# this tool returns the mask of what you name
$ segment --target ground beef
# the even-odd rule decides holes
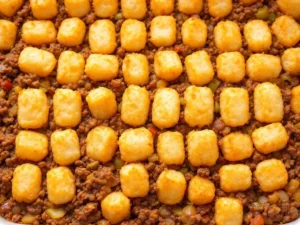
[[[100,201],[111,192],[120,190],[119,169],[115,167],[114,161],[104,164],[94,161],[85,156],[85,141],[88,131],[99,125],[106,125],[116,130],[119,135],[130,127],[121,121],[120,112],[108,120],[99,120],[92,118],[85,99],[89,90],[100,86],[109,88],[115,93],[118,103],[121,102],[123,93],[126,88],[121,69],[117,78],[109,82],[100,82],[90,81],[85,74],[77,84],[61,85],[56,82],[54,71],[48,78],[41,78],[33,74],[24,74],[18,68],[17,62],[19,55],[23,48],[27,46],[21,39],[21,28],[24,22],[34,19],[30,10],[29,0],[25,0],[24,5],[11,20],[19,27],[16,44],[10,52],[0,52],[0,86],[5,91],[0,97],[0,215],[6,219],[15,222],[20,222],[23,216],[28,213],[34,215],[36,219],[35,224],[64,225],[68,224],[77,225],[93,224],[104,225],[109,223],[101,217]],[[10,90],[12,86],[18,85],[23,88],[39,88],[43,81],[49,81],[51,87],[47,91],[50,106],[49,121],[44,127],[38,130],[49,138],[54,130],[61,128],[53,122],[53,110],[52,97],[57,88],[78,89],[83,98],[82,121],[75,129],[80,139],[81,153],[81,159],[75,162],[70,168],[75,176],[76,196],[71,203],[60,206],[67,210],[65,217],[57,220],[52,219],[44,212],[51,204],[47,199],[45,178],[38,199],[32,204],[19,203],[13,200],[11,193],[11,181],[15,167],[25,162],[16,158],[14,154],[14,144],[16,135],[20,129],[15,115],[9,114],[9,110],[16,104],[17,94]],[[196,215],[181,215],[174,213],[177,208],[181,209],[191,203],[185,198],[179,205],[171,206],[165,206],[158,201],[156,195],[156,179],[162,171],[168,168],[184,171],[186,181],[197,175],[208,178],[216,184],[216,198],[227,196],[238,198],[244,206],[244,224],[250,224],[252,219],[258,215],[262,215],[266,224],[276,224],[285,223],[299,218],[299,212],[300,204],[295,202],[290,196],[288,203],[279,201],[275,204],[259,203],[258,198],[265,195],[261,192],[255,179],[251,188],[244,192],[226,193],[220,189],[219,184],[220,177],[218,171],[221,166],[228,163],[221,154],[216,165],[211,167],[196,168],[190,165],[187,159],[181,166],[168,166],[158,161],[148,162],[143,162],[149,174],[150,188],[148,197],[132,199],[131,217],[121,225],[156,224],[205,224],[214,225],[214,203],[195,207]],[[299,78],[295,77],[289,81],[273,80],[281,89],[285,105],[285,114],[283,123],[290,136],[290,140],[287,147],[282,151],[265,155],[255,152],[251,158],[239,162],[249,165],[253,172],[258,162],[269,158],[277,158],[282,159],[288,170],[289,178],[300,179],[300,129],[294,125],[300,122],[300,115],[292,114],[289,104],[291,94],[290,89],[299,84]],[[226,19],[237,22],[242,30],[248,20],[254,19],[257,9],[266,6],[279,17],[281,13],[273,0],[265,1],[261,0],[250,6],[243,6],[238,1],[234,0],[233,11]],[[208,26],[208,35],[206,44],[203,49],[210,55],[215,71],[216,58],[221,52],[216,48],[213,37],[213,27],[222,19],[210,17],[206,0],[201,15],[192,15],[192,17],[199,17],[204,20]],[[215,120],[211,125],[203,128],[215,130],[219,140],[230,132],[240,131],[246,133],[251,133],[255,128],[265,125],[252,119],[247,125],[241,128],[230,128],[226,126],[220,117],[219,112],[215,112]],[[180,29],[181,25],[188,17],[176,11],[172,14],[177,19],[177,40],[174,46],[160,49],[171,49],[177,52],[183,63],[185,57],[194,51],[190,48],[182,44]],[[58,58],[62,51],[71,50],[82,54],[86,60],[91,53],[86,35],[84,42],[81,46],[68,48],[61,45],[57,42],[49,45],[44,45],[40,48],[50,51]],[[157,78],[152,65],[156,48],[148,41],[145,49],[140,52],[145,54],[150,64],[150,81],[145,87],[149,92],[152,101],[156,89]],[[249,91],[251,113],[253,114],[253,90],[258,83],[246,78],[239,84],[230,84],[222,82],[214,94],[215,101],[219,103],[219,97],[223,88],[233,86],[243,86]],[[185,69],[182,75],[176,80],[169,83],[182,97],[184,92],[189,85]],[[43,161],[35,164],[40,167],[44,178],[48,170],[56,166],[51,151]],[[62,0],[58,0],[59,6],[58,16],[53,21],[57,29],[63,20],[68,17]],[[181,132],[184,136],[193,129],[185,123],[183,116],[183,106],[179,123],[171,130]],[[273,42],[268,54],[281,55],[285,49],[273,35]],[[118,47],[115,52],[121,65],[124,58],[128,53],[120,45],[119,33],[117,35]],[[98,19],[93,11],[83,18],[87,28]],[[247,60],[251,53],[243,36],[243,45],[240,51]],[[145,22],[148,32],[153,14],[148,10]],[[112,19],[118,32],[125,19]],[[153,127],[150,114],[145,127]],[[156,128],[155,143],[160,132]],[[120,153],[116,151],[115,158],[120,157]],[[10,88],[3,88],[10,83]]]

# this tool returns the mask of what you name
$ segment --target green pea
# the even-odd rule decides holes
[[[268,20],[271,22],[275,21],[276,17],[276,14],[274,13],[270,13],[268,16]]]
[[[211,92],[216,92],[216,91],[218,88],[221,82],[216,78],[215,78],[209,83],[208,87],[213,91]]]
[[[259,19],[264,20],[268,19],[269,11],[267,7],[265,7],[258,9],[258,10],[255,14],[256,18]]]
[[[216,100],[215,102],[214,111],[215,113],[219,113],[220,111],[220,107],[218,102]]]
[[[116,157],[118,158],[115,158],[114,163],[115,168],[118,169],[119,169],[125,164],[124,161],[123,162],[120,158]]]

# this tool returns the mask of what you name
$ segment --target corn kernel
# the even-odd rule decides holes
[[[285,15],[277,18],[276,19],[274,23],[272,25],[272,30],[279,42],[286,47],[292,47],[298,43],[300,39],[300,25],[291,17]]]
[[[127,162],[133,162],[145,160],[151,155],[152,155],[154,151],[153,142],[153,137],[151,133],[148,129],[147,129],[143,127],[139,128],[133,129],[128,129],[123,132],[119,139],[119,147],[121,155],[121,159]]]
[[[238,82],[242,81],[245,76],[245,61],[244,57],[241,53],[237,52],[230,52],[226,53],[223,53],[218,56],[216,60],[216,64],[218,76],[218,78],[226,82],[238,83]]]
[[[118,137],[116,132],[112,129],[109,127],[102,126],[98,126],[89,132],[86,141],[86,152],[87,156],[95,160],[97,160],[103,163],[109,162],[112,158],[114,155],[118,145],[117,140],[118,142]]]
[[[249,104],[249,96],[247,90],[246,90],[242,88],[225,88],[227,89],[223,89],[222,93],[220,95],[220,108],[221,116],[225,124],[232,127],[242,126],[246,124],[249,120],[250,119]]]
[[[65,213],[66,215],[66,210],[62,208],[49,208],[45,210],[45,212],[50,218],[55,219],[59,219],[63,217],[64,217]]]
[[[255,147],[257,151],[261,153],[266,154],[273,152],[278,151],[286,147],[289,137],[285,129],[281,123],[274,123],[255,129],[252,134],[252,139]]]
[[[196,205],[200,205],[207,204],[213,201],[215,194],[215,187],[213,183],[208,179],[199,177],[200,176],[194,176],[190,181],[188,187],[188,197],[189,201]]]
[[[33,224],[36,219],[36,217],[30,214],[25,214],[22,218],[21,222],[24,224]]]
[[[236,132],[237,133],[232,133],[226,136],[222,139],[222,146],[221,144],[222,152],[223,154],[225,159],[229,161],[236,161],[243,160],[248,158],[252,156],[253,150],[253,144],[250,136],[249,135]]]
[[[56,65],[57,61],[55,58],[55,56],[51,53],[47,51],[36,48],[30,47],[25,47],[20,54],[18,61],[18,65],[21,71],[25,73],[28,73],[35,74],[41,77],[45,77],[49,75],[52,72]]]
[[[184,177],[182,173],[174,170],[164,170],[159,176],[156,182],[157,188],[157,195],[158,199],[161,203],[169,205],[173,205],[181,202],[184,196],[186,188],[186,182]]]
[[[123,166],[120,171],[120,179],[122,191],[127,197],[132,197],[130,198],[139,197],[144,197],[148,194],[149,190],[149,177],[148,173],[143,164],[129,164],[124,166]]]
[[[104,218],[108,220],[111,224],[116,224],[122,221],[128,217],[129,217],[130,213],[130,200],[121,192],[113,192],[105,197],[101,202],[101,210]]]
[[[283,69],[291,75],[295,76],[300,75],[300,49],[299,47],[297,48],[292,48],[285,50],[281,58],[282,65]]]
[[[215,205],[215,214],[214,218],[216,223],[216,225],[229,225],[227,224],[234,225],[242,225],[243,221],[243,207],[240,201],[240,200],[233,198],[224,197],[217,199]]]
[[[114,24],[109,20],[97,20],[97,21],[93,23],[90,27],[89,32],[89,44],[91,49],[93,53],[106,54],[112,54],[115,50],[117,46],[116,39],[116,33]]]
[[[203,126],[211,124],[213,122],[214,114],[214,100],[212,91],[208,88],[207,87],[203,87],[189,86],[184,93],[185,106],[184,113],[184,118],[187,124],[192,127],[198,126],[199,127],[203,127]]]
[[[15,43],[17,31],[17,26],[13,23],[7,20],[0,20],[0,50],[8,50],[12,49]],[[0,13],[1,11],[1,0],[0,1]]]
[[[204,46],[206,42],[207,38],[207,26],[204,21],[198,18],[194,18],[192,17],[188,19],[183,23],[181,28],[182,40],[184,44],[192,48],[200,48]]]
[[[19,9],[20,9],[23,4],[23,0],[8,0],[10,1],[4,0],[0,0],[0,13],[8,17],[10,17],[14,16]]]
[[[85,16],[89,13],[91,9],[90,2],[89,0],[64,0],[64,2],[67,12],[70,17],[78,17],[80,18]]]
[[[279,7],[280,10],[285,14],[293,17],[294,18],[299,20],[300,18],[300,1],[298,0],[277,0],[276,2]]]
[[[208,0],[208,6],[209,14],[214,17],[220,17],[218,18],[224,17],[230,14],[233,8],[232,0]]]
[[[97,16],[101,18],[108,18],[114,16],[118,11],[118,0],[93,0],[93,4],[94,10]]]
[[[138,85],[144,85],[148,83],[149,81],[149,64],[146,56],[142,54],[138,54],[132,53],[134,54],[129,54],[125,56],[122,66],[122,70],[125,82],[129,85],[131,84]]]
[[[272,192],[276,190],[282,189],[287,183],[288,179],[288,174],[284,164],[279,160],[275,159],[268,159],[270,160],[265,160],[261,162],[258,164],[254,173],[255,177],[259,184],[262,191],[267,192]]]
[[[231,192],[244,191],[251,187],[252,173],[249,167],[249,166],[241,164],[237,164],[235,165],[228,165],[222,166],[219,172],[220,178],[220,186],[223,191],[227,192]]]
[[[88,58],[86,63],[85,70],[86,75],[92,80],[95,81],[106,81],[111,80],[117,77],[119,68],[119,64],[118,59],[115,55],[107,55],[95,54],[91,54]]]
[[[178,122],[180,114],[180,102],[179,95],[174,89],[168,88],[161,88],[155,93],[152,108],[152,121],[154,125],[161,129],[165,128],[169,128],[175,126]]]
[[[214,131],[205,129],[207,130],[195,131],[191,131],[187,136],[187,145],[188,159],[192,166],[211,166],[215,165],[217,160],[219,156],[219,151],[217,141],[217,137]]]
[[[252,80],[261,82],[263,81],[267,81],[278,77],[282,69],[280,61],[280,58],[276,56],[265,54],[252,54],[248,59],[246,63],[246,71],[248,75]]]
[[[184,143],[183,136],[180,132],[176,132],[166,131],[168,132],[161,133],[158,137],[157,147],[157,151],[160,161],[168,165],[180,165],[184,162],[185,156]]]
[[[198,14],[202,11],[203,5],[203,0],[178,0],[178,8],[179,12],[186,14]]]
[[[80,123],[81,119],[82,102],[81,97],[79,91],[73,91],[70,89],[56,89],[55,93],[53,97],[53,102],[54,120],[57,125],[65,127],[74,127],[78,125]]]
[[[36,162],[43,160],[47,155],[48,153],[48,141],[47,137],[43,134],[31,131],[27,131],[23,130],[25,131],[20,131],[18,135],[16,136],[15,149],[15,153],[17,157],[21,159],[28,160]]]
[[[293,88],[291,93],[292,95],[290,104],[291,104],[292,111],[297,114],[300,114],[300,86],[297,86]]]
[[[77,46],[81,44],[82,44],[85,35],[86,27],[83,21],[78,18],[69,18],[64,20],[63,20],[59,28],[58,34],[57,37],[58,42],[63,45],[68,47]]]
[[[214,39],[216,46],[220,51],[225,52],[238,51],[242,46],[242,38],[241,36],[240,29],[237,23],[230,21],[220,21],[214,29]]]
[[[75,131],[71,129],[61,131],[59,130],[54,131],[51,136],[51,147],[54,161],[60,165],[64,166],[69,165],[73,163],[80,158],[80,150],[79,139],[76,132]]]
[[[151,21],[150,30],[150,37],[151,35],[150,41],[157,47],[166,46],[170,46],[174,44],[176,40],[176,21],[174,17],[172,16],[157,16]]]
[[[65,51],[60,54],[60,56],[58,61],[57,72],[57,76],[56,78],[59,84],[68,84],[72,83],[76,84],[80,80],[84,73],[85,62],[84,58],[81,54],[71,51]]]
[[[98,119],[105,120],[110,118],[116,114],[117,110],[117,104],[115,95],[112,91],[108,89],[103,87],[100,87],[91,91],[90,91],[86,98],[86,100],[88,104],[89,109],[94,117]]]
[[[19,93],[18,98],[18,122],[21,127],[27,129],[32,129],[41,128],[48,120],[49,108],[46,94],[40,89],[24,89]]]
[[[174,0],[151,0],[150,6],[151,4],[151,9],[152,13],[156,16],[163,15],[168,15],[172,13],[174,9]]]
[[[169,81],[171,81],[177,79],[181,74],[183,70],[182,64],[180,60],[179,55],[174,51],[165,50],[165,51],[157,51],[154,57],[154,70],[157,77],[164,80]]]
[[[41,189],[42,175],[41,171],[39,167],[35,165],[27,163],[26,163],[16,167],[13,174],[12,185],[12,195],[15,200],[19,202],[31,203],[35,201],[38,197],[39,193]]]
[[[140,126],[146,123],[148,116],[150,105],[150,97],[149,93],[144,86],[143,88],[135,85],[130,85],[125,91],[122,98],[121,117],[122,121],[125,123],[135,127]]]
[[[74,198],[76,193],[75,180],[74,176],[69,168],[65,167],[57,167],[48,171],[46,177],[47,189],[48,197],[49,201],[55,204],[64,204],[70,202]]]
[[[248,47],[252,52],[264,52],[269,50],[272,43],[272,35],[270,29],[265,21],[259,20],[253,20],[249,22],[244,26],[244,33],[246,41],[247,41]]]
[[[147,10],[147,5],[146,0],[121,0],[121,6],[122,12],[124,17],[128,19],[128,18],[133,19],[142,19],[145,17]]]
[[[275,122],[279,122],[283,119],[284,113],[284,105],[282,95],[279,87],[275,84],[269,83],[270,82],[266,82],[259,84],[255,87],[254,92],[254,105],[255,119],[261,122],[270,123]]]
[[[204,85],[208,83],[213,79],[214,75],[214,70],[212,64],[210,60],[210,57],[205,50],[202,51],[198,51],[193,53],[185,58],[185,65],[188,78],[190,83],[194,84],[195,85]]]
[[[51,19],[57,15],[58,11],[57,1],[55,0],[30,0],[30,4],[32,13],[35,18],[40,20]]]
[[[147,35],[145,23],[140,21],[131,19],[126,19],[123,23],[121,27],[120,35],[121,45],[126,51],[135,52],[137,52],[145,48],[145,47],[147,40]]]
[[[28,21],[23,24],[22,29],[22,39],[25,43],[33,45],[38,45],[54,43],[56,39],[56,33],[57,35],[56,29],[53,23],[54,22],[44,20],[38,21],[39,20],[36,20],[32,21]]]

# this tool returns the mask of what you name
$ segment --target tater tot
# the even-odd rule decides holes
[[[87,156],[95,160],[97,160],[103,163],[109,162],[112,158],[114,155],[118,145],[118,138],[117,134],[112,128],[104,126],[98,126],[90,131],[87,136],[86,143],[86,152]]]
[[[149,93],[146,89],[145,87],[141,87],[134,85],[130,85],[125,91],[123,94],[122,100],[121,111],[121,118],[123,122],[130,125],[135,127],[138,126],[145,124],[148,118],[148,116],[150,105],[150,97]]]
[[[78,125],[81,121],[82,103],[81,95],[80,95],[79,91],[74,91],[70,89],[56,89],[55,93],[53,97],[53,102],[54,120],[57,125],[65,127],[74,127]]]
[[[109,89],[104,87],[100,87],[90,91],[86,98],[86,100],[88,104],[89,109],[94,117],[98,119],[105,120],[110,118],[116,114],[117,110],[117,104],[115,94]]]
[[[172,16],[157,16],[152,19],[150,27],[150,37],[151,35],[150,41],[157,47],[166,46],[170,46],[174,44],[176,40],[176,21],[174,17]]]
[[[93,0],[93,7],[96,15],[101,18],[108,18],[114,16],[118,11],[119,1],[117,0]]]
[[[41,189],[42,175],[41,171],[39,167],[35,165],[27,163],[20,165],[16,167],[13,174],[12,183],[12,196],[16,201],[20,202],[31,203],[35,201],[38,197],[39,193]]]
[[[244,32],[245,38],[247,42],[249,50],[253,52],[264,52],[269,50],[272,43],[272,36],[271,31],[268,25],[265,21],[259,20],[252,20],[247,23],[244,27]]]
[[[36,19],[41,20],[51,19],[57,15],[58,11],[58,7],[57,0],[30,0],[30,4],[31,10],[33,15]]]
[[[265,160],[257,164],[256,169],[254,173],[256,179],[262,191],[267,192],[273,192],[273,191],[281,189],[286,186],[286,185],[288,181],[288,175],[287,170],[283,162],[277,159],[268,159],[270,160]]]
[[[239,82],[245,77],[245,60],[243,55],[239,52],[229,52],[227,53],[223,53],[218,56],[216,60],[216,63],[218,78],[226,82],[238,83]]]
[[[133,84],[134,85],[144,85],[148,83],[149,81],[149,65],[147,57],[145,55],[141,54],[131,53],[133,54],[127,54],[124,59],[123,62],[122,66],[122,70],[125,82],[129,85]]]
[[[261,82],[263,81],[267,81],[278,77],[279,76],[282,69],[280,59],[278,56],[271,55],[265,54],[252,54],[248,59],[246,63],[246,70],[247,74],[252,80]]]
[[[182,40],[184,44],[192,48],[200,48],[204,46],[206,42],[207,38],[207,26],[206,24],[202,19],[192,17],[188,19],[183,23],[181,28]]]
[[[212,64],[210,60],[210,57],[207,52],[203,50],[204,51],[198,51],[193,53],[185,58],[185,66],[189,82],[195,85],[199,85],[199,86],[207,84],[213,79],[214,75],[214,70]]]
[[[172,13],[174,9],[174,0],[151,0],[150,6],[151,8],[152,13],[156,16],[163,15],[168,15]]]
[[[15,146],[15,153],[18,158],[31,161],[38,162],[42,160],[47,156],[48,152],[48,140],[46,135],[36,132],[24,130],[20,131],[16,137]]]
[[[283,119],[284,113],[284,104],[281,92],[279,87],[275,84],[269,83],[270,82],[266,82],[259,84],[255,87],[254,92],[254,107],[255,119],[261,122],[270,123],[275,122],[279,122]]]
[[[116,224],[122,221],[128,217],[129,217],[130,213],[130,200],[121,192],[112,192],[104,198],[101,202],[101,210],[104,218],[108,220],[111,224]]]
[[[64,0],[64,2],[67,12],[70,17],[78,17],[80,18],[85,16],[89,13],[91,8],[89,0]]]
[[[213,94],[210,88],[204,87],[189,86],[184,93],[185,106],[184,113],[184,118],[187,124],[192,127],[199,126],[197,127],[202,127],[206,125],[208,125],[212,123],[214,118],[214,101]]]
[[[220,51],[225,52],[238,51],[242,46],[242,39],[240,29],[237,23],[230,21],[226,20],[228,21],[222,21],[217,24],[214,29],[214,39],[216,46]]]
[[[221,116],[225,124],[232,127],[236,127],[245,125],[249,121],[250,117],[249,104],[249,96],[247,90],[246,90],[242,88],[237,88],[231,87],[233,88],[227,88],[223,89],[220,95],[220,110]]]
[[[8,50],[12,49],[15,43],[17,32],[17,27],[14,23],[7,20],[0,20],[0,50]],[[0,11],[1,9],[1,0],[0,2]]]
[[[179,12],[186,14],[198,14],[202,11],[203,5],[203,0],[178,0],[178,8]]]
[[[241,3],[245,5],[249,5],[253,4],[259,0],[240,0]]]
[[[142,51],[140,50],[144,49],[147,41],[147,35],[145,23],[140,21],[131,19],[126,19],[122,24],[120,34],[121,45],[126,51],[135,52]]]
[[[124,131],[121,135],[119,139],[119,147],[121,155],[121,159],[127,162],[133,162],[145,160],[151,155],[152,155],[154,151],[153,142],[153,137],[151,132],[147,129],[143,127],[139,128],[133,129],[128,129]]]
[[[148,194],[149,190],[149,177],[148,173],[143,164],[130,164],[123,166],[120,170],[120,179],[122,192],[128,197],[134,198],[135,197],[144,197]]]
[[[161,129],[168,128],[175,126],[178,122],[180,114],[180,103],[179,94],[174,89],[168,88],[161,88],[155,93],[152,108],[152,121],[154,125]]]
[[[227,197],[223,197],[218,199],[217,198],[215,205],[215,213],[214,217],[216,224],[217,225],[242,225],[243,221],[243,206],[239,199],[231,198]]]
[[[183,135],[178,132],[174,132],[168,131],[163,133],[159,134],[157,144],[157,151],[160,161],[168,165],[179,165],[183,163],[185,158],[185,153]]]
[[[121,0],[121,6],[122,12],[124,17],[128,19],[137,19],[139,20],[144,18],[146,14],[147,10],[147,5],[146,0]]]
[[[0,0],[0,13],[8,17],[10,17],[14,16],[19,9],[20,9],[24,2],[24,0]]]
[[[91,49],[93,53],[106,54],[112,54],[115,50],[117,46],[116,38],[116,34],[115,27],[112,21],[108,20],[97,20],[90,26],[89,31],[89,44]]]
[[[189,201],[196,205],[200,205],[207,204],[213,201],[215,194],[215,187],[214,185],[209,179],[203,178],[199,176],[194,176],[190,181],[188,186],[188,190],[187,192]]]
[[[294,18],[299,20],[300,18],[300,0],[277,0],[276,2],[279,7],[280,10],[285,14],[293,17]]]
[[[293,112],[297,114],[300,114],[300,86],[297,86],[293,88],[291,94],[292,94],[291,99],[291,107]]]
[[[217,160],[219,156],[219,151],[217,141],[217,137],[214,131],[205,129],[207,130],[196,131],[192,131],[188,133],[187,138],[187,145],[188,159],[191,164],[192,165],[197,167],[200,166],[211,166],[215,165]]]
[[[158,199],[161,203],[169,205],[173,205],[179,203],[180,203],[184,196],[186,188],[186,182],[183,174],[180,172],[173,170],[164,170],[159,176],[156,182],[157,188],[157,195]]]
[[[292,48],[285,50],[281,58],[282,65],[283,69],[291,75],[294,76],[299,76],[300,74],[300,47],[296,48]]]
[[[292,47],[298,43],[300,39],[300,25],[291,17],[284,15],[279,17],[278,17],[272,25],[272,30],[279,42],[286,47]]]
[[[154,60],[154,71],[157,77],[164,80],[169,81],[171,81],[177,79],[181,74],[183,70],[182,64],[179,55],[174,51],[166,50],[164,51],[158,51],[155,53]]]
[[[252,141],[250,136],[246,134],[244,134],[237,132],[233,132],[235,133],[230,133],[230,134],[221,139],[221,147],[224,158],[229,161],[236,161],[243,160],[249,158],[252,154],[254,150]]]
[[[57,167],[48,171],[46,177],[47,189],[48,197],[49,201],[55,204],[64,204],[70,202],[74,198],[76,193],[75,180],[74,176],[69,168],[65,167]]]
[[[76,131],[75,131],[71,129],[68,129],[64,130],[57,130],[52,133],[51,138],[51,147],[53,155],[53,160],[60,165],[64,166],[69,165],[73,163],[80,158],[80,150],[79,139],[77,135]]]
[[[234,164],[236,165],[230,164],[232,165],[225,165],[221,167],[219,171],[220,179],[220,186],[223,191],[227,192],[231,192],[244,191],[251,187],[252,179],[252,173],[249,166],[242,164]]]
[[[255,129],[252,134],[252,139],[255,147],[257,151],[261,153],[266,154],[273,152],[278,151],[286,147],[289,137],[284,126],[280,123],[274,123]]]
[[[224,17],[231,13],[231,12],[233,8],[232,0],[208,0],[208,6],[209,14],[214,17]]]

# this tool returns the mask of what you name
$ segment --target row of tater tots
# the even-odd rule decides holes
[[[69,18],[62,21],[58,33],[52,21],[42,20],[38,20],[28,21],[23,24],[22,31],[22,39],[25,43],[36,46],[53,43],[57,40],[61,44],[68,47],[78,46],[83,42],[86,31],[86,26],[82,20],[78,18]],[[112,21],[104,19],[95,21],[90,27],[88,35],[89,45],[93,53],[106,54],[112,54],[115,50],[117,46],[117,36],[115,26]],[[128,19],[123,22],[121,27],[120,34],[121,47],[130,52],[137,52],[143,50],[147,43],[147,33],[145,23],[137,20]],[[262,20],[251,20],[244,27],[244,35],[250,51],[258,53],[269,51],[272,43],[272,33],[267,23]],[[214,27],[214,40],[217,48],[223,52],[238,51],[242,46],[242,37],[240,28],[236,22],[228,21],[221,21]],[[174,45],[176,41],[176,19],[172,16],[157,16],[151,21],[150,30],[150,42],[157,47]],[[181,31],[183,44],[195,49],[200,48],[205,46],[207,38],[207,26],[204,21],[199,18],[191,17],[182,24]],[[286,16],[279,16],[272,25],[272,31],[281,44],[287,47],[292,47],[298,43],[300,39],[300,26],[292,17]],[[0,20],[1,37],[4,41],[0,45],[0,50],[9,50],[14,46],[17,30],[17,26],[12,22],[5,20]]]
[[[130,198],[141,197],[147,196],[150,188],[149,175],[143,164],[135,163],[123,165],[120,170],[120,180],[122,192],[113,192],[107,195],[101,202],[102,215],[112,223],[118,223],[130,215]],[[196,175],[189,181],[188,186],[184,176],[181,172],[173,170],[164,170],[158,177],[156,181],[156,193],[159,201],[164,204],[173,205],[180,203],[183,199],[186,193],[190,202],[196,205],[201,205],[209,203],[213,201],[215,196],[215,185],[208,179]],[[42,175],[40,168],[30,163],[26,163],[16,167],[13,177],[12,184],[12,194],[14,199],[19,202],[32,203],[38,198],[41,189]],[[49,170],[46,175],[47,193],[49,201],[57,205],[68,203],[73,200],[76,195],[75,177],[69,168],[61,166]],[[260,162],[257,166],[254,175],[261,188],[264,192],[271,192],[282,188],[287,184],[288,176],[285,166],[280,160],[274,159],[271,159]],[[220,178],[220,188],[226,192],[231,192],[244,191],[250,188],[252,184],[252,173],[249,166],[241,164],[226,165],[221,167],[219,172]],[[231,198],[221,198],[216,201],[215,220],[221,220],[229,217],[223,211],[229,211],[236,214],[234,220],[241,223],[243,216],[243,207],[239,200]],[[224,208],[221,205],[225,203],[229,205]]]

